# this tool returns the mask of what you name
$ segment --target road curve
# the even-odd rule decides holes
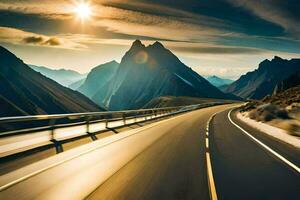
[[[240,199],[246,200],[249,199],[299,199],[300,195],[300,176],[299,172],[272,153],[273,150],[279,155],[296,166],[299,166],[300,156],[300,151],[272,138],[261,132],[248,126],[236,118],[234,113],[229,114],[229,110],[217,114],[213,119],[210,125],[210,150],[212,161],[215,182],[219,199],[227,199],[231,200]],[[271,151],[267,150],[264,146],[270,147]],[[236,127],[233,123],[237,124],[240,128]],[[257,140],[255,142],[251,136]],[[252,136],[247,135],[245,131]]]
[[[300,195],[300,177],[298,172],[277,157],[252,139],[236,126],[233,122],[262,142],[292,163],[299,167],[300,151],[273,139],[239,121],[232,114],[229,120],[228,113],[232,105],[223,105],[203,109],[184,114],[139,128],[117,134],[70,150],[4,175],[0,177],[0,199],[97,199],[122,199],[126,200],[139,199],[148,200],[205,199],[231,199],[297,199]],[[218,113],[213,118],[214,113]]]
[[[205,130],[207,121],[214,113],[228,108],[233,105],[222,105],[198,110],[140,128],[118,134],[65,152],[4,175],[0,179],[0,199],[80,199],[84,198],[95,199],[209,199],[209,192],[207,180],[207,173],[205,158]]]

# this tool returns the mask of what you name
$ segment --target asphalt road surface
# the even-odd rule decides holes
[[[254,141],[242,131],[230,122],[228,118],[228,109],[233,105],[224,105],[198,110],[132,130],[123,132],[76,148],[51,157],[1,176],[0,181],[0,199],[80,199],[84,198],[105,200],[122,199],[128,200],[143,199],[159,200],[196,199],[298,199],[300,195],[300,177],[297,171],[269,152]],[[239,122],[233,117],[234,121],[293,163],[299,167],[300,151],[267,137]],[[210,122],[211,116],[217,112],[221,112],[214,117]],[[209,120],[210,124],[207,132],[207,124]]]
[[[210,126],[211,134],[209,135],[210,139],[210,149],[214,176],[219,199],[241,199],[245,200],[249,199],[273,199],[289,199],[291,200],[300,198],[300,174],[288,165],[279,159],[273,154],[254,141],[242,131],[231,123],[228,117],[228,110],[215,116]],[[238,121],[233,113],[231,116],[232,120],[257,139],[285,158],[299,166],[300,156],[300,151],[287,145],[275,140],[260,132]]]

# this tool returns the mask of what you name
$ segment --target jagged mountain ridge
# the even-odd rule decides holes
[[[196,97],[219,98],[235,98],[232,96],[222,92],[212,85],[205,79],[184,64],[170,51],[164,47],[161,43],[157,42],[146,47],[137,39],[133,44],[128,52],[123,57],[115,76],[113,78],[102,90],[93,97],[93,100],[99,104],[102,103],[107,106],[111,110],[134,109],[143,107],[148,102],[152,99],[161,96],[189,96]]]
[[[35,71],[28,66],[13,54],[4,48],[0,46],[0,98],[2,103],[0,105],[0,115],[3,116],[29,115],[42,114],[47,114],[68,113],[79,112],[98,111],[105,110],[98,106],[85,96],[77,92],[65,87]],[[12,107],[12,110],[7,109]]]
[[[267,95],[271,95],[273,92],[276,85],[293,74],[300,70],[300,59],[296,59],[286,60],[276,56],[271,60],[265,60],[259,64],[258,69],[241,76],[238,80],[228,86],[225,90],[225,92],[231,93],[246,99],[261,99]]]

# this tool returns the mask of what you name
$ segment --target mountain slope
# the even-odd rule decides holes
[[[57,82],[62,85],[67,87],[76,82],[86,77],[86,75],[78,73],[78,72],[72,70],[68,70],[62,69],[56,70],[41,66],[29,65],[31,68],[49,78],[56,81]]]
[[[102,87],[108,83],[112,78],[115,74],[120,64],[115,61],[112,61],[98,66],[92,69],[90,73],[88,75],[84,82],[77,90],[87,96],[91,98],[93,98],[94,95],[99,92],[101,93]]]
[[[274,94],[276,94],[284,91],[288,89],[293,87],[300,86],[300,71],[299,71],[294,74],[293,74],[286,79],[282,81],[278,84],[276,86],[274,90]]]
[[[103,103],[111,110],[134,109],[143,107],[148,102],[152,99],[161,96],[188,96],[197,97],[220,98],[229,98],[229,95],[225,94],[212,85],[205,79],[181,62],[172,52],[165,48],[161,43],[157,42],[146,47],[138,40],[133,43],[133,44],[129,51],[123,57],[115,77],[99,92],[93,97],[93,100],[98,103]]]
[[[229,93],[232,93],[236,95],[244,98],[253,99],[260,99],[268,95],[272,94],[276,85],[282,81],[287,78],[300,69],[300,59],[285,60],[275,56],[273,60],[265,60],[259,64],[259,68],[242,76],[236,81],[228,86],[225,91]]]
[[[35,71],[25,64],[13,54],[4,48],[0,46],[0,98],[2,103],[0,105],[0,116],[11,116],[23,114],[31,114],[29,115],[40,114],[68,113],[77,112],[98,111],[103,110],[86,97],[78,92],[73,91],[65,87]],[[7,108],[7,106],[13,109],[11,112]]]
[[[206,78],[211,84],[217,87],[224,86],[224,85],[228,85],[234,82],[233,80],[221,78],[217,76],[210,76]]]
[[[82,79],[77,81],[69,85],[68,87],[73,90],[78,90],[81,85],[83,85],[84,81],[85,83],[86,78],[84,78]]]

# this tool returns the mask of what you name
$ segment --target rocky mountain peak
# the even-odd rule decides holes
[[[143,45],[142,42],[139,40],[135,40],[132,45],[130,49],[131,50],[140,49],[145,47],[144,43]]]
[[[162,43],[161,43],[157,41],[155,43],[154,42],[152,46],[151,44],[152,47],[159,48],[165,48]]]

